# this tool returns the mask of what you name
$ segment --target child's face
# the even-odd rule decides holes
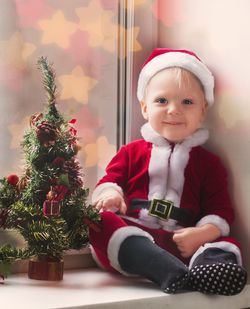
[[[154,130],[169,141],[177,143],[182,141],[187,137],[194,133],[200,126],[203,121],[205,114],[207,105],[205,99],[203,90],[200,83],[192,74],[187,71],[184,71],[179,83],[176,78],[176,73],[174,73],[173,69],[165,69],[153,76],[147,87],[144,99],[141,103],[141,107],[143,116],[150,124]]]

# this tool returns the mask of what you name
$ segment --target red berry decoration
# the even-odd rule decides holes
[[[65,161],[66,160],[62,157],[56,157],[52,162],[53,165],[59,167],[63,166],[63,165]]]
[[[8,183],[14,186],[16,186],[19,180],[19,178],[16,174],[12,174],[8,176],[7,179]]]

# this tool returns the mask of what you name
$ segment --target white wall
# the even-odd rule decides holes
[[[216,78],[216,101],[214,107],[210,110],[207,121],[207,126],[210,130],[210,140],[206,146],[222,157],[229,172],[229,185],[235,205],[236,221],[233,227],[233,233],[241,242],[245,266],[250,270],[250,160],[250,81],[249,77],[250,67],[250,0],[221,0],[217,1],[205,0],[185,0],[169,1],[159,0],[158,5],[159,28],[158,37],[158,47],[186,48],[196,51],[204,62],[211,68]],[[166,12],[173,12],[172,21],[168,22],[167,18]]]

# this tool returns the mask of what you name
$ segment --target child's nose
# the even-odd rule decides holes
[[[179,114],[180,112],[180,104],[179,106],[178,102],[174,101],[170,102],[169,103],[167,106],[167,112],[170,114]]]

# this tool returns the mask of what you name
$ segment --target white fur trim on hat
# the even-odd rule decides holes
[[[127,276],[131,276],[132,275],[122,270],[118,259],[119,251],[121,245],[128,237],[133,236],[142,236],[147,238],[153,242],[154,242],[153,237],[148,233],[139,228],[131,226],[126,226],[118,229],[113,233],[109,241],[107,251],[108,256],[111,266],[117,270],[119,272]]]
[[[230,231],[230,229],[229,225],[225,219],[217,215],[208,215],[204,217],[199,221],[197,222],[196,226],[198,227],[202,226],[206,224],[212,224],[216,226],[221,232],[221,236],[228,236]]]
[[[118,192],[123,196],[123,192],[122,188],[115,183],[111,182],[107,182],[99,185],[94,189],[92,196],[92,204],[95,205],[99,200],[102,193],[107,190],[112,189]]]
[[[237,261],[237,265],[238,263],[241,267],[242,265],[242,258],[240,250],[236,245],[230,242],[224,241],[220,241],[212,243],[207,243],[199,248],[194,254],[191,259],[189,264],[189,268],[192,268],[192,266],[196,258],[201,254],[207,249],[212,248],[218,248],[223,250],[227,252],[231,252],[231,253],[235,254]]]
[[[139,101],[143,100],[146,87],[151,78],[157,73],[164,69],[172,67],[179,67],[187,70],[194,74],[200,81],[204,88],[205,97],[209,106],[213,105],[214,99],[214,91],[213,93],[214,85],[214,80],[213,76],[205,64],[198,59],[194,56],[183,52],[168,52],[159,55],[150,60],[142,69],[139,76],[137,91],[137,96]]]

